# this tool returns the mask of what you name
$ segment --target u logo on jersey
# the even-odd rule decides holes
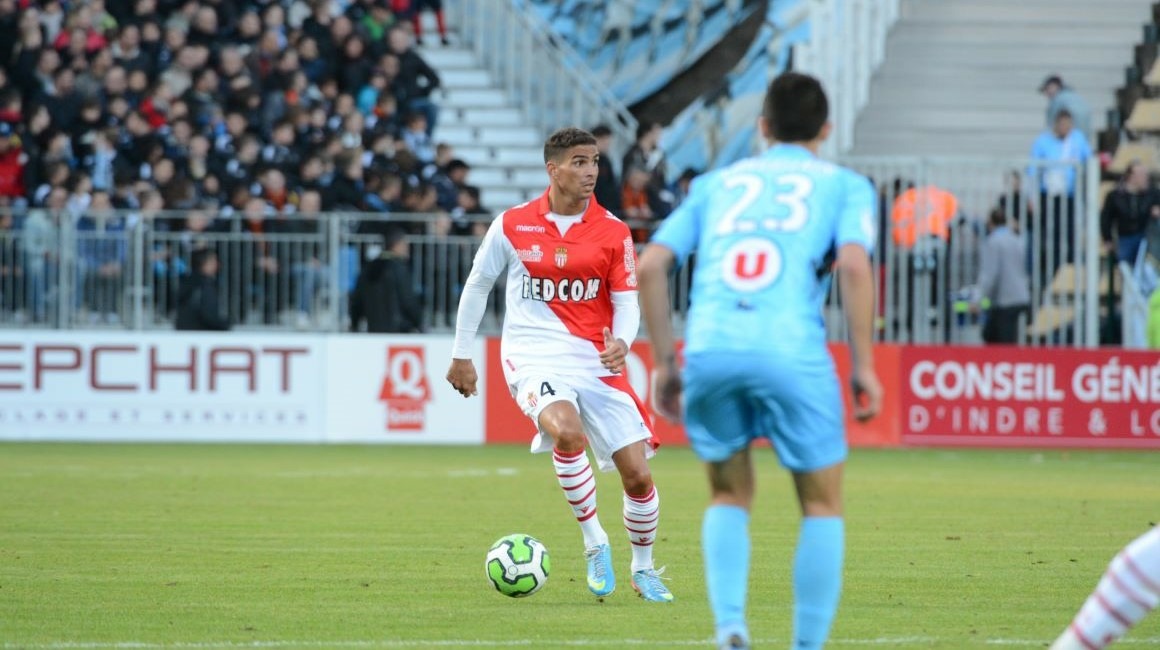
[[[737,242],[726,251],[723,260],[722,276],[725,284],[734,290],[742,292],[752,292],[765,288],[774,282],[782,270],[782,257],[780,251],[772,241],[763,238],[751,237]]]

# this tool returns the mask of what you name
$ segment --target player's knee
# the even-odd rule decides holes
[[[553,435],[556,448],[567,452],[582,451],[585,447],[585,438],[581,427],[577,426],[564,425],[557,427]]]
[[[621,476],[624,490],[627,494],[634,496],[645,496],[650,492],[653,486],[653,479],[647,465],[643,467],[626,469],[621,472]]]

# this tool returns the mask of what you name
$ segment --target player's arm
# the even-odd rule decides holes
[[[839,246],[835,267],[838,278],[842,304],[848,328],[852,365],[851,384],[854,400],[853,408],[855,418],[862,422],[873,418],[881,408],[882,390],[874,368],[873,345],[875,307],[875,290],[874,273],[870,258],[875,243],[874,191],[868,180],[857,176],[849,184],[846,194],[846,204],[839,218],[837,242]]]
[[[641,311],[653,351],[656,376],[656,387],[654,393],[654,406],[661,415],[673,421],[680,421],[681,386],[676,354],[676,343],[671,321],[669,279],[670,273],[679,261],[684,260],[696,247],[699,239],[703,199],[703,181],[695,179],[687,199],[662,224],[642,253],[639,262],[639,288]]]
[[[486,311],[488,297],[496,279],[506,268],[507,262],[502,223],[504,219],[501,215],[493,221],[483,239],[474,259],[471,270],[462,290],[457,313],[456,332],[452,353],[452,360],[446,378],[457,391],[465,397],[478,394],[477,384],[478,376],[471,357],[480,323]]]
[[[605,281],[609,289],[612,306],[612,320],[611,327],[605,327],[603,331],[604,350],[599,354],[602,366],[614,373],[621,373],[625,367],[625,359],[630,348],[638,333],[640,325],[640,311],[638,300],[635,246],[629,229],[625,226],[620,229],[618,242],[613,246]]]

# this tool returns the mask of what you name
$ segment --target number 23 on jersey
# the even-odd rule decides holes
[[[784,174],[773,179],[774,199],[778,208],[773,214],[754,206],[766,192],[767,180],[756,173],[739,173],[723,179],[722,184],[726,190],[740,189],[739,198],[722,214],[714,233],[719,236],[764,232],[792,232],[800,230],[806,225],[808,218],[807,202],[814,184],[809,177],[802,174]],[[726,285],[738,292],[755,292],[775,282],[782,269],[782,254],[776,243],[769,238],[755,236],[741,238],[728,248],[722,259],[722,277]]]

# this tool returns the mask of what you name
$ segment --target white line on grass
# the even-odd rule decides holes
[[[610,640],[546,640],[513,639],[509,640],[394,640],[369,641],[365,640],[337,641],[305,640],[301,641],[199,642],[152,643],[148,642],[59,642],[24,644],[4,643],[4,649],[43,650],[180,650],[296,648],[429,648],[464,647],[487,648],[512,647],[614,647],[637,646],[648,647],[709,646],[713,643],[710,639],[688,640],[656,640],[634,639]],[[831,645],[848,645],[893,646],[916,643],[930,643],[938,640],[930,637],[900,637],[871,639],[831,639]],[[759,639],[755,643],[769,644],[786,642],[785,640]],[[1047,642],[1035,642],[1043,645]]]
[[[611,639],[600,640],[592,639],[552,640],[530,639],[488,640],[383,640],[285,640],[237,642],[231,641],[184,642],[162,643],[126,641],[122,642],[90,642],[4,643],[0,648],[7,650],[182,650],[300,648],[440,648],[462,647],[483,648],[518,647],[624,647],[628,646],[657,647],[704,647],[712,644],[710,639],[683,640]],[[837,638],[830,641],[830,646],[884,646],[893,647],[912,644],[927,644],[950,640],[925,636],[856,639],[852,638]],[[1049,644],[1050,640],[1020,639],[981,639],[977,641],[988,645],[1033,646],[1043,647]],[[1119,641],[1120,645],[1160,646],[1160,638],[1127,638]],[[785,644],[787,639],[756,639],[757,644]]]

